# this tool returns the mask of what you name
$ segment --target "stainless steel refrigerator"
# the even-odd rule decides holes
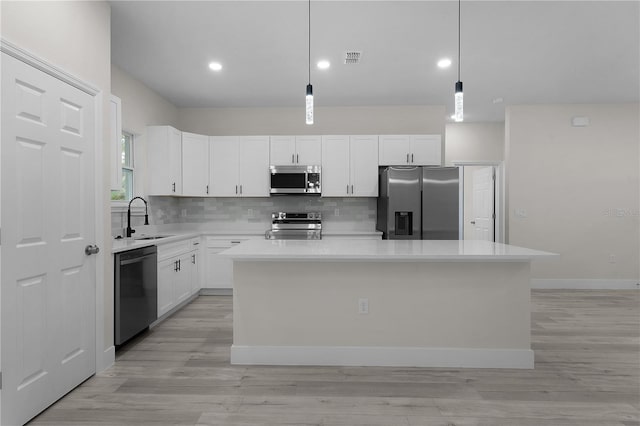
[[[383,232],[383,239],[460,240],[459,169],[455,167],[386,167],[379,170],[379,195],[377,203],[377,230]]]

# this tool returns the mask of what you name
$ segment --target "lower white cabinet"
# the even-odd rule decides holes
[[[219,255],[221,252],[250,239],[264,239],[263,235],[244,235],[240,236],[210,236],[206,238],[206,267],[205,276],[202,287],[204,289],[233,289],[233,261],[227,257]]]
[[[199,273],[199,238],[194,238],[189,240],[158,246],[157,314],[158,319],[190,298],[193,294],[199,291],[200,284]]]

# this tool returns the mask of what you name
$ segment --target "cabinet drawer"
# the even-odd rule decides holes
[[[239,238],[227,237],[223,238],[225,239],[214,237],[207,237],[206,244],[207,248],[229,248],[244,241],[246,241],[250,238],[244,237]]]
[[[159,261],[183,254],[193,250],[191,243],[191,240],[186,240],[167,244],[159,245],[157,249],[158,261]]]

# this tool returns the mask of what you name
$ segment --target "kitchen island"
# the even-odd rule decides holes
[[[522,368],[534,368],[534,355],[530,345],[530,261],[553,254],[509,245],[479,241],[360,240],[280,241],[252,240],[220,253],[234,260],[234,334],[230,360],[234,364],[383,366]]]

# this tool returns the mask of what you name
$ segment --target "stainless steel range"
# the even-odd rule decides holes
[[[265,233],[265,238],[274,240],[285,239],[310,240],[318,240],[322,238],[322,227],[321,212],[315,212],[293,213],[285,212],[274,212],[272,215],[272,228]]]

